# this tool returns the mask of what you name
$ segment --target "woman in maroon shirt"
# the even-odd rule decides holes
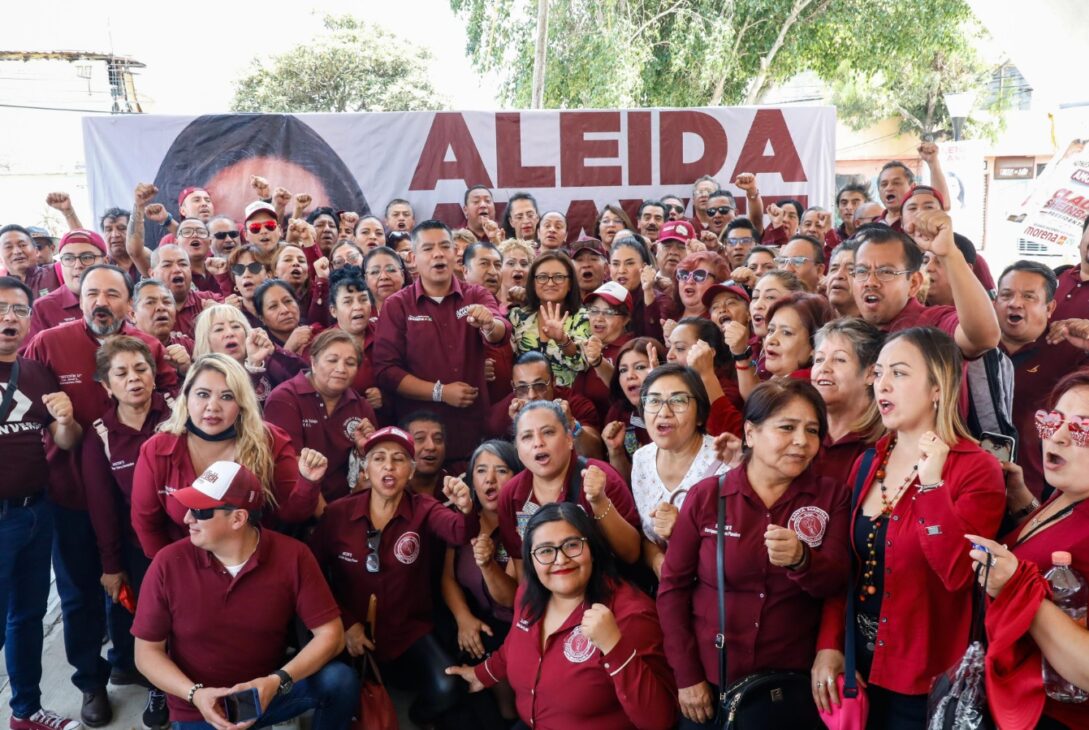
[[[330,274],[330,312],[335,327],[352,335],[362,354],[361,360],[352,385],[355,390],[368,401],[383,422],[393,420],[392,403],[383,411],[385,400],[375,378],[372,362],[373,336],[371,315],[374,310],[374,299],[364,280],[362,270],[355,265],[344,265]]]
[[[584,302],[590,325],[590,338],[582,347],[588,368],[578,373],[571,387],[572,392],[585,396],[594,403],[603,421],[610,408],[611,395],[609,386],[613,376],[619,351],[633,336],[628,328],[631,320],[632,296],[628,291],[615,282],[606,282],[591,293]]]
[[[279,427],[264,422],[248,376],[233,358],[213,353],[195,361],[190,368],[170,420],[141,447],[133,478],[132,505],[133,526],[146,556],[153,557],[164,546],[189,534],[184,521],[187,509],[171,497],[173,492],[190,485],[210,464],[226,460],[245,464],[261,481],[267,498],[262,522],[271,528],[301,523],[312,517],[316,509],[328,460],[321,454],[308,448],[296,453],[289,436]]]
[[[742,424],[741,412],[744,406],[739,390],[733,361],[720,329],[711,320],[701,317],[687,317],[675,325],[668,339],[667,362],[691,367],[700,376],[711,402],[711,413],[706,424],[708,433],[714,436],[728,432],[740,437]]]
[[[632,235],[615,239],[610,251],[610,279],[620,284],[629,291],[633,299],[630,325],[632,332],[638,336],[662,338],[661,322],[670,316],[673,309],[668,295],[655,289],[657,274],[654,260],[642,236]]]
[[[728,280],[730,272],[728,263],[723,257],[713,252],[703,251],[688,255],[678,263],[674,274],[672,310],[676,319],[692,317],[708,317],[707,308],[703,301],[703,295],[714,284]]]
[[[274,344],[295,355],[305,359],[309,343],[323,328],[319,325],[301,325],[301,309],[292,286],[281,279],[270,279],[259,285],[254,295],[254,306],[264,328],[268,333]]]
[[[963,358],[952,337],[932,327],[907,328],[888,337],[875,366],[875,398],[888,434],[876,443],[876,452],[853,501],[852,542],[856,562],[850,597],[855,603],[856,660],[870,699],[870,726],[893,730],[923,727],[926,719],[926,701],[932,678],[959,661],[967,646],[973,593],[971,563],[964,558],[963,534],[969,533],[991,537],[997,532],[1007,502],[998,460],[979,448],[960,419],[958,407]],[[817,659],[813,666],[814,697],[823,705],[836,690],[836,677],[844,671],[844,605],[843,598],[825,605]],[[854,491],[863,462],[858,460],[848,481]]]
[[[814,465],[816,472],[845,483],[857,458],[883,434],[884,430],[873,394],[873,370],[884,340],[884,334],[872,325],[859,318],[840,318],[827,323],[816,334],[811,381],[823,398],[828,412],[829,430],[821,452]]]
[[[366,252],[362,268],[365,274],[367,286],[375,297],[374,313],[380,317],[381,309],[386,299],[402,289],[412,285],[412,280],[407,271],[404,261],[391,249],[384,246],[380,246]]]
[[[735,362],[739,381],[751,380],[750,375],[759,381],[768,379],[770,375],[766,369],[762,350],[769,320],[768,311],[775,302],[792,294],[805,292],[805,287],[793,273],[782,270],[772,270],[759,277],[753,286],[751,300],[749,304],[749,320],[746,325],[735,318],[722,326],[725,340],[729,346]]]
[[[846,486],[818,476],[809,468],[828,429],[823,402],[808,381],[782,380],[760,385],[745,404],[745,461],[724,476],[704,479],[688,492],[672,534],[662,570],[658,596],[658,612],[667,626],[666,655],[676,675],[684,727],[702,727],[713,719],[715,690],[752,673],[767,670],[807,670],[814,657],[823,601],[842,594],[848,573],[849,492]],[[719,499],[725,499],[725,561],[727,677],[720,677],[715,636],[720,633],[717,609],[718,562],[717,549]]]
[[[776,301],[768,309],[767,333],[763,340],[761,358],[770,378],[792,378],[809,380],[816,332],[833,317],[831,308],[826,299],[821,295],[798,292]],[[741,393],[744,397],[761,382],[760,375],[751,367],[739,368],[738,376]]]
[[[606,416],[606,425],[602,432],[602,437],[607,447],[610,464],[626,479],[630,478],[632,456],[638,448],[651,442],[640,412],[640,394],[643,382],[652,369],[658,366],[666,350],[660,341],[646,337],[640,337],[629,341],[619,350],[610,386],[613,402]]]
[[[274,256],[272,270],[273,276],[286,282],[293,287],[301,313],[305,313],[305,322],[327,327],[329,319],[328,307],[329,275],[328,261],[319,259],[313,270],[303,249],[295,245],[281,245]]]
[[[269,276],[268,270],[262,262],[260,249],[252,245],[245,245],[234,250],[228,257],[228,273],[217,276],[221,289],[238,293],[242,300],[242,310],[251,327],[259,327],[260,323],[253,301],[255,291]]]
[[[450,667],[447,673],[462,677],[474,693],[506,679],[514,690],[519,718],[533,728],[593,728],[603,730],[665,730],[676,725],[675,685],[662,651],[662,632],[651,599],[617,577],[610,550],[588,515],[574,504],[559,502],[543,506],[528,522],[522,556],[528,571],[516,601],[515,627],[499,650],[477,666]]]

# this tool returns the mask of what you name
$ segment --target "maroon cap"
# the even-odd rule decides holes
[[[945,210],[945,202],[943,197],[939,191],[932,187],[927,185],[914,185],[907,193],[901,202],[901,206],[906,205],[909,199],[918,194],[927,194],[931,195],[937,199],[942,209]]]
[[[713,284],[704,293],[702,297],[702,303],[708,310],[717,295],[724,292],[729,292],[736,295],[746,302],[751,302],[751,297],[744,287],[732,280],[727,280],[726,282]]]
[[[363,445],[361,455],[364,457],[380,443],[385,442],[392,441],[400,445],[405,448],[411,458],[415,458],[414,440],[410,434],[402,429],[394,426],[387,426],[372,433],[366,440]]]
[[[179,208],[182,206],[186,198],[191,194],[198,191],[208,193],[204,188],[195,186],[185,187],[179,194],[178,201]]]
[[[598,296],[613,306],[617,306],[624,307],[630,314],[633,309],[633,299],[631,293],[624,287],[616,282],[605,282],[586,297],[587,301]]]
[[[251,510],[261,509],[265,500],[263,488],[256,476],[246,467],[232,461],[218,461],[209,466],[190,486],[174,492],[173,497],[188,509],[206,509],[227,506]]]
[[[694,226],[686,220],[678,220],[676,221],[668,221],[662,226],[657,239],[659,243],[669,240],[673,240],[685,244],[691,239],[695,238],[696,234]]]
[[[590,251],[603,258],[608,258],[607,254],[602,243],[599,239],[591,237],[583,237],[571,244],[568,248],[569,255],[572,259],[576,258],[578,254],[584,251]]]
[[[98,248],[103,254],[107,254],[107,247],[105,242],[101,235],[96,232],[86,229],[73,229],[64,234],[60,240],[58,248],[58,253],[63,250],[67,244],[76,243],[81,243],[90,244]]]

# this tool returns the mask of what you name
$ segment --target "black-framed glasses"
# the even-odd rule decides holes
[[[692,395],[680,393],[676,393],[666,398],[656,395],[649,395],[643,399],[643,409],[645,413],[658,413],[663,407],[667,405],[672,413],[677,414],[683,413],[687,411],[693,399]]]
[[[567,558],[572,559],[580,556],[583,552],[588,539],[584,537],[572,537],[563,541],[559,546],[549,545],[541,545],[532,550],[533,557],[540,565],[551,565],[555,563],[561,551]]]
[[[229,230],[227,231],[223,231],[212,234],[216,240],[222,241],[228,238],[238,238],[240,234],[237,230]]]
[[[104,258],[104,255],[99,253],[86,252],[78,255],[68,254],[63,254],[58,258],[63,266],[70,267],[78,260],[82,265],[87,266],[93,265],[100,259]]]
[[[790,265],[797,266],[801,266],[812,260],[808,257],[802,256],[791,256],[785,257],[781,256],[774,259],[775,263],[779,266],[785,266]]]
[[[683,282],[690,279],[697,283],[701,283],[705,281],[709,278],[714,279],[715,277],[712,273],[702,269],[698,269],[694,271],[690,271],[679,269],[676,272],[677,280]]]
[[[365,567],[367,572],[372,573],[378,573],[380,568],[379,555],[379,550],[381,535],[380,530],[370,529],[366,533],[366,538],[368,553],[365,559]]]
[[[549,386],[550,382],[537,381],[532,383],[521,383],[515,384],[513,389],[516,396],[520,398],[524,398],[532,393],[545,393]]]
[[[264,266],[261,262],[252,262],[248,264],[239,264],[237,263],[231,266],[231,271],[234,276],[241,276],[247,272],[253,275],[256,275],[261,272]]]
[[[727,237],[725,241],[726,246],[735,246],[752,244],[756,240],[751,236],[731,238]]]
[[[203,228],[190,227],[185,229],[179,229],[177,233],[178,237],[205,239],[209,237],[209,234],[207,230]]]
[[[867,282],[870,278],[871,274],[875,275],[879,282],[887,283],[902,275],[907,275],[913,272],[909,270],[896,270],[889,267],[880,267],[876,269],[872,269],[864,266],[854,266],[851,271],[851,275],[855,281],[862,282]]]
[[[551,282],[555,284],[563,284],[568,281],[569,277],[566,273],[555,273],[553,274],[539,273],[534,276],[535,283],[544,284]]]
[[[232,506],[225,505],[216,507],[199,509],[195,508],[189,508],[189,511],[197,521],[203,521],[211,519],[217,511],[230,512],[236,509]]]
[[[706,210],[707,214],[712,217],[718,215],[728,215],[734,211],[734,208],[727,206],[718,206],[720,207],[709,208]]]
[[[26,319],[31,316],[32,309],[30,305],[16,304],[0,303],[0,317],[5,316],[10,312],[14,313],[17,318]]]

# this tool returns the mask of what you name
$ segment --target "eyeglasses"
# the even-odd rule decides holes
[[[193,238],[205,239],[210,237],[207,230],[203,228],[199,229],[191,227],[192,228],[179,229],[177,233],[178,237]]]
[[[346,258],[337,258],[333,259],[331,266],[334,271],[349,265],[357,265],[361,263],[362,257],[358,255],[354,255]]]
[[[229,230],[227,231],[223,231],[212,234],[216,240],[222,241],[228,238],[238,238],[240,234],[235,230]]]
[[[879,282],[887,283],[902,275],[910,275],[912,272],[908,270],[896,270],[889,267],[880,267],[875,270],[867,267],[855,266],[851,270],[851,275],[853,279],[859,282],[865,282],[869,280],[871,273],[875,275]]]
[[[235,510],[234,506],[220,506],[216,507],[199,509],[195,508],[190,508],[189,511],[197,521],[205,521],[210,519],[214,516],[216,511],[230,512]]]
[[[666,398],[655,395],[649,395],[643,399],[643,409],[645,413],[658,413],[667,404],[672,413],[677,414],[683,413],[687,411],[693,398],[691,395],[678,393]]]
[[[588,539],[584,537],[573,537],[565,540],[558,546],[548,545],[544,545],[537,547],[532,550],[532,554],[537,562],[542,565],[551,565],[555,563],[561,551],[568,559],[574,559],[582,554]]]
[[[253,275],[256,275],[262,271],[265,266],[259,262],[252,262],[248,264],[235,264],[231,266],[231,271],[234,276],[241,276],[247,272]]]
[[[611,308],[603,308],[593,307],[586,310],[589,317],[604,316],[622,316],[624,312]]]
[[[1045,440],[1052,438],[1065,423],[1070,434],[1071,440],[1075,445],[1082,447],[1089,446],[1089,418],[1066,415],[1056,410],[1049,411],[1041,409],[1035,412],[1035,423],[1039,438]]]
[[[685,207],[681,205],[666,205],[667,212],[671,212],[681,214],[685,213]]]
[[[267,231],[273,231],[278,225],[276,221],[269,220],[262,222],[253,222],[248,224],[248,229],[251,234],[259,234],[263,228]]]
[[[59,258],[62,265],[68,267],[72,266],[77,260],[84,266],[89,266],[93,264],[104,257],[101,253],[95,253],[88,252],[77,255],[69,254],[62,254]]]
[[[373,529],[369,529],[366,534],[366,538],[368,553],[365,559],[365,568],[368,573],[378,573],[380,568],[379,557],[379,550],[381,535],[380,531]]]
[[[694,271],[690,271],[678,269],[676,272],[677,280],[683,282],[690,279],[697,283],[701,283],[709,278],[714,280],[715,276],[706,270],[700,269]]]
[[[754,237],[750,236],[744,236],[746,237],[727,238],[724,243],[728,246],[734,246],[745,245],[754,243]]]
[[[547,274],[539,273],[534,276],[535,283],[544,284],[551,282],[557,284],[562,284],[568,281],[569,277],[567,274],[563,273]]]
[[[32,309],[30,305],[16,304],[0,303],[0,317],[5,316],[10,312],[14,313],[17,318],[26,319],[31,316]]]
[[[529,384],[519,383],[514,385],[514,392],[517,397],[524,398],[531,393],[545,393],[551,383],[547,382],[538,381]]]
[[[388,275],[392,275],[399,274],[402,270],[398,267],[392,264],[384,267],[372,267],[365,272],[368,277],[377,277],[384,273]]]
[[[719,215],[727,215],[733,212],[734,208],[727,206],[719,206],[721,207],[709,208],[707,210],[707,215],[713,217]]]
[[[813,259],[803,256],[791,256],[789,257],[776,257],[774,260],[778,266],[785,266],[790,265],[797,266],[801,266]]]

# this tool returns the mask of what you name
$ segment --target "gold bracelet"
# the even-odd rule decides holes
[[[599,515],[594,514],[594,520],[599,521],[603,520],[612,510],[613,504],[610,498],[606,511]]]

